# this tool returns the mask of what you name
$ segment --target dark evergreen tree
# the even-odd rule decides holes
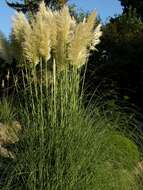
[[[33,13],[37,11],[39,6],[39,5],[43,0],[28,0],[14,1],[6,0],[7,4],[11,7],[17,10],[18,11],[22,11],[24,13],[31,12]],[[44,1],[46,5],[53,9],[58,9],[65,4],[68,0],[44,0]]]
[[[16,9],[17,11],[21,11],[25,14],[27,14],[27,12],[29,16],[31,16],[36,12],[38,11],[39,5],[43,0],[6,0],[7,4],[12,8]],[[72,16],[74,16],[77,21],[81,21],[85,18],[83,17],[87,17],[89,13],[85,12],[84,11],[80,9],[81,10],[78,10],[75,4],[71,4],[73,5],[69,5],[70,12]],[[44,0],[45,4],[49,7],[54,10],[59,9],[63,6],[69,1],[67,0]]]
[[[90,87],[89,90],[92,90],[91,95],[95,89],[99,94],[101,98],[102,94],[106,101],[107,100],[115,98],[119,100],[128,99],[129,104],[133,103],[135,105],[143,109],[143,103],[142,99],[143,95],[143,66],[142,62],[143,58],[143,31],[142,33],[143,27],[143,23],[141,19],[137,16],[136,12],[130,9],[128,12],[114,18],[111,18],[110,22],[103,26],[103,35],[101,39],[101,43],[97,46],[98,52],[92,53],[89,61],[87,79],[88,86]]]
[[[124,8],[124,12],[128,12],[128,11],[131,6],[134,10],[135,8],[139,17],[140,16],[143,20],[143,0],[118,0],[122,3],[121,4]]]

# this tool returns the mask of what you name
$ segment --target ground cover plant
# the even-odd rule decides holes
[[[90,49],[93,50],[100,41],[99,39],[101,35],[100,25],[96,26],[95,20],[96,16],[94,12],[86,19],[82,22],[77,24],[74,18],[70,16],[68,8],[66,6],[59,11],[51,11],[42,3],[38,12],[30,22],[22,13],[18,13],[14,20],[11,38],[7,43],[9,45],[1,48],[1,54],[6,61],[16,60],[16,64],[19,69],[18,75],[14,75],[15,86],[17,93],[14,102],[16,112],[16,116],[11,115],[11,104],[4,109],[5,103],[0,104],[0,111],[3,110],[1,116],[4,122],[9,122],[8,118],[17,118],[23,128],[19,136],[19,140],[13,148],[15,156],[12,160],[8,158],[3,160],[7,167],[1,173],[1,189],[6,190],[21,190],[25,189],[32,190],[57,190],[78,190],[82,189],[89,190],[111,190],[115,189],[120,190],[133,190],[140,189],[140,184],[138,180],[140,173],[138,166],[141,156],[138,146],[121,130],[117,130],[120,123],[116,122],[117,116],[112,121],[98,110],[96,106],[89,106],[85,108],[83,101],[84,90],[83,89],[84,79],[81,75],[82,66],[84,66],[88,58]],[[5,42],[4,37],[2,42]]]

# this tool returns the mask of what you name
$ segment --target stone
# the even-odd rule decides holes
[[[5,146],[10,144],[14,144],[19,141],[19,137],[18,136],[22,128],[21,127],[20,123],[17,121],[15,121],[10,124],[6,124],[0,123],[0,156],[4,157],[15,158],[14,153],[13,153],[6,148],[5,147]]]

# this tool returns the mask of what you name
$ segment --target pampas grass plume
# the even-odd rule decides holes
[[[49,26],[47,20],[49,19],[47,19],[49,15],[48,15],[46,7],[44,3],[45,2],[41,3],[39,11],[35,17],[35,19],[33,23],[33,35],[35,38],[34,43],[36,43],[37,49],[39,53],[39,57],[41,57],[45,59],[47,61],[49,60],[50,56],[50,52],[51,48],[50,45],[51,41],[50,36],[50,31]]]
[[[25,38],[27,33],[30,33],[30,25],[26,18],[24,14],[20,12],[21,13],[17,13],[15,17],[13,19],[13,24],[11,38],[12,47],[13,55],[18,62],[20,62],[24,59],[25,59],[23,52],[23,43],[25,42]]]
[[[79,68],[80,67],[85,64],[88,57],[90,49],[95,49],[95,46],[100,42],[100,38],[102,34],[101,29],[101,24],[95,27],[96,23],[96,12],[91,13],[88,18],[83,20],[81,23],[77,23],[74,18],[70,16],[69,10],[67,6],[63,6],[61,10],[57,11],[53,11],[45,6],[44,1],[40,5],[39,10],[32,20],[30,22],[23,13],[17,13],[13,21],[13,26],[12,30],[11,41],[14,58],[20,62],[28,62],[30,66],[39,64],[42,59],[46,64],[49,60],[49,64],[53,64],[51,60],[55,60],[56,68],[57,71],[60,71],[64,69],[68,63]],[[7,54],[7,48],[3,48],[2,56],[6,58]],[[49,65],[49,71],[52,66]],[[1,38],[3,41],[6,42]]]
[[[76,65],[74,66],[80,67],[86,63],[87,57],[88,59],[90,49],[94,49],[93,48],[98,42],[99,44],[99,39],[102,33],[101,33],[99,25],[96,29],[95,26],[96,22],[96,12],[92,12],[87,19],[84,19],[82,23],[77,24],[76,28],[75,29],[74,36],[73,36],[69,50],[69,58],[71,62],[71,64]],[[95,27],[95,31],[94,29]]]

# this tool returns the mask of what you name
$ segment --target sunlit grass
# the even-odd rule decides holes
[[[108,190],[112,189],[123,190],[139,189],[136,176],[134,171],[140,158],[140,155],[137,147],[132,141],[125,137],[123,131],[117,132],[119,122],[113,122],[117,119],[116,116],[112,122],[111,122],[110,118],[105,117],[105,115],[100,113],[97,108],[93,106],[85,109],[82,102],[82,94],[79,89],[80,77],[80,71],[74,68],[70,70],[66,70],[59,74],[56,73],[53,67],[53,81],[50,81],[47,86],[42,81],[42,77],[40,83],[36,84],[29,81],[23,93],[24,97],[20,103],[18,112],[23,129],[23,133],[16,149],[16,160],[12,161],[12,162],[8,169],[8,174],[5,180],[5,184],[3,188],[8,190],[25,189],[33,190],[36,189],[47,189],[76,190],[84,189],[97,190],[102,189]],[[29,77],[27,73],[27,78]]]
[[[24,15],[18,14],[15,19],[13,31],[13,41],[12,42],[15,47],[19,47],[19,52],[16,56],[20,66],[18,76],[14,76],[15,82],[15,86],[17,93],[14,101],[16,109],[16,115],[22,127],[22,133],[20,136],[20,141],[16,144],[15,151],[15,159],[8,160],[7,168],[2,173],[3,184],[0,186],[4,190],[96,190],[140,190],[135,172],[137,165],[140,160],[140,153],[137,146],[125,132],[124,128],[120,130],[120,124],[126,123],[124,118],[117,114],[112,117],[106,117],[106,114],[94,105],[89,104],[86,108],[83,102],[84,92],[82,86],[84,86],[84,78],[81,77],[81,66],[86,64],[86,60],[88,57],[89,49],[98,43],[101,32],[99,26],[94,32],[94,27],[95,13],[81,23],[76,25],[74,19],[69,16],[68,8],[64,7],[60,12],[52,12],[41,3],[41,7],[32,23],[36,25],[31,26]],[[56,34],[50,32],[50,38],[45,31],[45,26],[55,24],[58,31]],[[3,110],[1,116],[3,121],[11,118],[12,108],[5,117]],[[72,41],[68,41],[71,36],[72,34]]]

